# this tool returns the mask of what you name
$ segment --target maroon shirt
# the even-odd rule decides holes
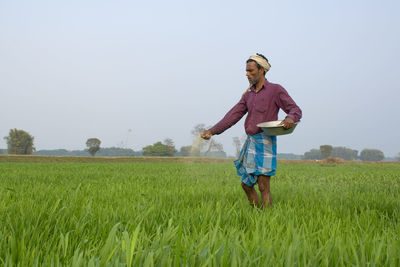
[[[257,93],[255,90],[255,86],[251,87],[251,90],[245,93],[240,100],[224,117],[224,118],[210,129],[211,133],[217,135],[222,133],[235,124],[248,112],[245,122],[245,130],[247,134],[252,135],[262,132],[261,128],[257,127],[258,123],[278,120],[278,113],[280,108],[288,115],[285,117],[290,117],[296,122],[300,121],[302,114],[301,110],[283,87],[278,84],[271,83],[266,80],[262,88]]]

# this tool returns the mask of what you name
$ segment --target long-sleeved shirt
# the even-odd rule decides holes
[[[223,119],[213,126],[210,130],[213,135],[217,135],[222,133],[235,124],[248,112],[245,122],[245,132],[250,135],[254,135],[263,131],[257,125],[258,123],[277,120],[279,109],[281,109],[295,122],[299,122],[303,114],[301,110],[287,92],[281,85],[271,83],[265,80],[264,84],[260,90],[256,91],[254,86],[242,96],[239,102],[225,115]]]

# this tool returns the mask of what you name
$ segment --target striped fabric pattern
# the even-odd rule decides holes
[[[237,173],[241,178],[242,182],[251,187],[252,187],[257,183],[258,175],[262,175],[271,176],[275,175],[277,164],[276,154],[277,154],[276,136],[269,136],[263,132],[252,136],[248,134],[246,141],[243,146],[238,159],[234,163],[237,169]]]

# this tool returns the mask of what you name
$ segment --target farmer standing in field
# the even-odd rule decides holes
[[[242,186],[251,205],[256,206],[260,205],[258,195],[254,188],[254,184],[258,184],[262,200],[262,207],[263,209],[268,201],[268,206],[271,206],[270,177],[274,175],[277,167],[276,158],[276,136],[269,136],[263,132],[261,128],[257,127],[258,123],[277,120],[279,109],[282,109],[287,115],[281,124],[287,129],[291,128],[302,118],[302,111],[282,86],[268,82],[264,75],[269,71],[271,66],[266,57],[261,54],[251,55],[246,64],[246,75],[249,81],[250,85],[246,92],[242,96],[239,102],[226,114],[224,118],[211,128],[202,132],[201,137],[206,140],[210,139],[213,135],[219,135],[235,124],[248,112],[245,122],[245,131],[247,135],[247,139],[243,146],[238,159],[235,163],[238,175],[241,176]]]

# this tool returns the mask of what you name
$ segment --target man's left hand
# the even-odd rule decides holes
[[[293,119],[289,118],[291,117],[287,117],[279,124],[281,125],[286,129],[290,129],[290,128],[294,127],[294,123]]]

